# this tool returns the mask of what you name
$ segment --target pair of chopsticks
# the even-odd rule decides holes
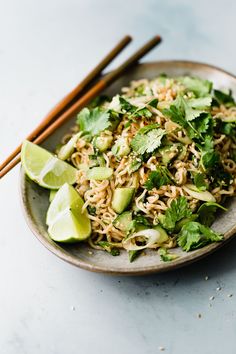
[[[150,40],[132,55],[122,64],[116,69],[101,78],[100,77],[101,73],[123,49],[131,42],[132,38],[129,36],[125,36],[108,54],[80,83],[53,108],[31,134],[26,139],[36,144],[40,144],[54,132],[58,128],[71,118],[71,117],[77,113],[87,104],[124,73],[128,69],[135,64],[146,54],[162,41],[160,36],[156,36]],[[22,145],[19,145],[0,166],[0,178],[7,174],[10,170],[20,162],[20,154]]]

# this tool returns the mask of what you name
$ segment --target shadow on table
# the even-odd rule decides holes
[[[132,296],[144,294],[149,295],[148,293],[157,292],[152,290],[158,288],[166,293],[170,290],[180,286],[181,288],[191,292],[195,289],[194,291],[198,291],[198,287],[201,288],[204,282],[209,278],[209,283],[215,283],[211,286],[217,286],[222,285],[230,274],[236,271],[236,237],[233,240],[217,251],[203,259],[185,267],[165,273],[141,276],[115,277],[114,276],[100,275],[108,287],[116,285],[120,285],[121,290]]]

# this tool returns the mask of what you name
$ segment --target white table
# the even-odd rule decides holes
[[[209,258],[187,268],[167,274],[138,278],[121,278],[89,273],[64,263],[46,250],[32,235],[25,223],[20,206],[18,181],[19,168],[15,168],[10,174],[0,181],[0,210],[1,220],[0,243],[0,277],[1,281],[0,300],[0,354],[94,354],[156,354],[164,347],[166,353],[185,354],[232,354],[236,352],[235,332],[236,328],[236,240]],[[156,33],[160,33],[164,38],[164,43],[144,60],[180,58],[197,60],[212,63],[236,74],[235,25],[236,4],[232,1],[215,1],[210,4],[203,0],[192,2],[185,0],[110,1],[106,0],[47,0],[36,1],[24,0],[0,0],[0,139],[1,143],[0,161],[26,136],[58,99],[71,89],[124,34],[129,33],[135,36],[136,41],[122,54],[118,61]]]

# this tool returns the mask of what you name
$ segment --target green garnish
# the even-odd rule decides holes
[[[102,247],[102,248],[113,256],[117,256],[120,255],[120,251],[113,243],[106,241],[101,241],[97,243],[99,244],[98,245]]]
[[[197,173],[196,175],[195,173],[194,179],[194,183],[198,190],[200,191],[204,191],[208,189],[208,184],[205,179],[207,177],[202,173]]]
[[[217,203],[213,202],[205,202],[207,203],[203,203],[199,208],[197,212],[199,220],[203,225],[210,226],[214,222],[215,218],[215,214],[217,210],[217,208],[219,208],[225,211],[227,211],[227,209]]]
[[[217,242],[222,241],[223,237],[221,234],[215,232],[211,229],[208,227],[203,225],[198,222],[194,221],[192,221],[185,224],[178,235],[177,241],[179,246],[185,251],[188,252],[192,250],[200,248],[212,242]]]
[[[164,109],[163,114],[170,118],[174,122],[180,125],[186,130],[187,134],[191,139],[196,138],[202,138],[201,134],[207,132],[209,128],[212,124],[211,123],[212,118],[209,113],[205,112],[210,108],[212,98],[209,96],[200,98],[192,99],[186,99],[179,95],[170,107],[169,109]]]
[[[142,251],[138,250],[130,250],[132,251],[128,251],[129,259],[130,263],[131,263],[140,255]]]
[[[212,89],[212,82],[195,77],[194,77],[184,76],[186,77],[181,77],[177,79],[184,85],[186,89],[185,91],[192,91],[195,95],[197,97],[203,97],[209,95]]]
[[[161,145],[161,141],[163,137],[166,133],[164,129],[158,128],[153,128],[157,126],[155,124],[154,124],[140,129],[137,134],[132,140],[131,142],[131,146],[134,152],[141,155],[145,153],[150,153],[157,149]]]
[[[214,99],[213,103],[214,105],[219,106],[221,104],[225,105],[227,108],[232,107],[236,105],[236,103],[233,97],[232,96],[232,92],[230,89],[228,93],[218,90],[214,90]]]
[[[171,253],[165,248],[161,248],[158,250],[158,254],[160,255],[162,261],[167,262],[175,260],[180,257],[177,254]]]
[[[110,114],[106,111],[102,110],[102,109],[98,107],[90,110],[87,108],[85,108],[78,114],[77,119],[77,124],[79,125],[80,131],[81,131],[90,135],[93,136],[97,135],[102,131],[108,128],[111,124],[110,120],[109,122]]]
[[[192,213],[188,206],[187,199],[182,196],[172,201],[171,205],[166,211],[164,216],[161,221],[163,228],[169,231],[173,231],[177,222],[184,218],[188,218]]]
[[[151,171],[145,184],[145,188],[148,190],[152,190],[154,188],[159,188],[163,185],[169,184],[173,184],[173,182],[170,173],[166,167],[158,166],[156,171]]]

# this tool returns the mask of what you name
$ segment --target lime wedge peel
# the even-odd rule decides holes
[[[49,152],[41,147],[32,143],[28,141],[24,141],[22,146],[21,157],[22,164],[28,177],[37,183],[41,186],[45,188],[52,189],[58,189],[65,183],[74,184],[76,181],[77,171],[74,167],[67,163],[59,159]]]
[[[86,209],[82,214],[82,208],[84,204],[83,200],[78,193],[73,187],[66,183],[59,190],[56,194],[50,205],[47,213],[47,217],[46,222],[49,227],[48,230],[50,237],[54,240],[58,242],[74,242],[81,241],[86,239],[90,236],[91,230],[91,223]]]

